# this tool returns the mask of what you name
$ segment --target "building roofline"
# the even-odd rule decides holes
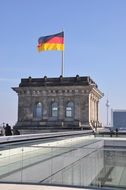
[[[46,76],[45,76],[42,78],[34,78],[30,77],[21,79],[21,84],[20,82],[19,87],[25,87],[29,86],[27,87],[33,86],[31,87],[46,86],[69,86],[73,85],[78,86],[85,86],[94,85],[97,89],[98,87],[98,85],[88,76],[82,76],[76,75],[76,77],[64,77],[62,76],[53,78],[49,78]]]

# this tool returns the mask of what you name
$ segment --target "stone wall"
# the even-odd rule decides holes
[[[31,85],[31,79],[29,83],[25,82],[20,84],[18,88],[13,88],[17,93],[19,98],[18,103],[18,120],[16,125],[18,128],[37,127],[41,127],[44,129],[48,127],[57,128],[69,128],[74,129],[87,128],[92,127],[93,123],[98,123],[98,106],[99,100],[102,96],[102,93],[98,90],[96,85],[90,85],[90,83],[85,85],[79,81],[79,83],[66,83],[66,81],[63,83],[53,83],[46,85],[38,85],[37,87],[37,82]],[[34,108],[37,103],[41,103],[42,107],[42,116],[39,118],[34,117]],[[56,102],[58,106],[58,113],[57,117],[52,117],[51,112],[51,106],[53,102]],[[72,116],[70,117],[66,117],[66,108],[69,102],[73,102],[73,107],[71,112]],[[68,108],[68,112],[70,112],[69,110]]]

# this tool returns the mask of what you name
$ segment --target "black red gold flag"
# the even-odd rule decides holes
[[[64,32],[60,32],[62,33],[59,33],[47,36],[40,37],[38,40],[38,44],[37,48],[38,46],[38,51],[54,50],[58,50],[63,51],[64,49]]]

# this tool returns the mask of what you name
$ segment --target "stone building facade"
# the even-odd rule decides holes
[[[63,77],[61,76],[57,78],[47,78],[46,76],[43,78],[32,78],[30,77],[25,79],[21,79],[21,82],[18,87],[11,88],[18,94],[18,120],[14,128],[21,130],[33,130],[38,129],[36,130],[42,129],[55,130],[76,129],[76,130],[88,128],[97,127],[100,125],[98,115],[99,109],[98,107],[100,98],[102,98],[103,94],[98,88],[97,84],[89,77],[81,77],[78,75],[75,77]]]

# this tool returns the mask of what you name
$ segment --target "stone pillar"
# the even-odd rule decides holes
[[[89,101],[90,103],[89,107],[90,105],[90,121],[93,120],[93,104],[92,95],[90,95],[90,101]]]
[[[63,97],[61,97],[63,96],[59,97],[59,120],[64,121],[65,115],[65,107]]]
[[[88,124],[89,122],[89,97],[90,96],[86,95],[80,98],[80,120],[83,122],[81,123]]]
[[[94,120],[96,123],[97,119],[97,109],[96,104],[96,100],[94,100]]]
[[[44,97],[42,102],[43,104],[43,118],[42,119],[44,120],[48,120],[49,114],[49,105],[47,99],[49,97]]]
[[[99,111],[98,106],[99,102],[98,100],[96,106],[97,106],[96,110],[97,108],[97,123],[99,120],[99,116],[98,109]]]
[[[79,121],[80,119],[80,103],[79,99],[81,98],[76,97],[74,101],[75,106],[74,107],[74,119]]]
[[[93,97],[92,95],[91,102],[91,119],[93,122],[94,118],[94,102]]]

